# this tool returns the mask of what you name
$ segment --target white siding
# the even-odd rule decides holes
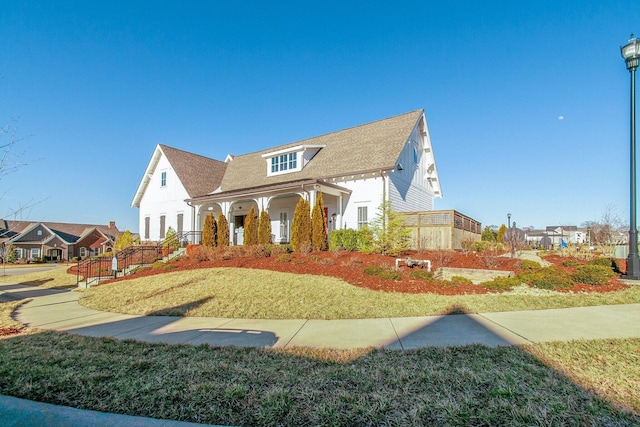
[[[425,155],[424,150],[424,141],[417,127],[416,127],[412,133],[396,163],[396,168],[389,176],[389,199],[392,203],[392,209],[398,212],[409,212],[433,210],[435,196],[429,182],[426,178],[430,160],[430,157]],[[417,156],[418,163],[415,162]]]
[[[140,201],[139,216],[139,232],[143,241],[145,238],[145,218],[150,217],[150,231],[149,240],[156,241],[161,239],[160,234],[160,216],[165,215],[165,232],[170,227],[177,231],[177,220],[179,212],[183,214],[183,230],[188,231],[193,230],[191,207],[187,205],[185,201],[189,196],[164,155],[161,156],[153,173],[145,192]],[[161,186],[161,178],[162,172],[166,172],[166,186]]]
[[[347,228],[358,229],[358,207],[367,206],[369,223],[377,215],[378,209],[383,201],[384,187],[384,180],[380,177],[373,177],[365,179],[343,182],[340,185],[351,190],[351,195],[344,202],[345,208],[342,220],[342,228]]]

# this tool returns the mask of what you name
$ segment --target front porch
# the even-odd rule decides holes
[[[315,204],[318,194],[322,193],[328,231],[342,228],[343,213],[351,191],[339,186],[322,182],[311,181],[284,186],[259,189],[252,192],[213,194],[192,199],[187,202],[195,208],[197,232],[202,230],[206,216],[212,213],[217,220],[221,212],[225,215],[229,224],[230,245],[242,245],[244,240],[244,227],[247,215],[252,207],[257,216],[264,209],[270,217],[273,243],[289,244],[291,233],[291,225],[296,205],[301,197],[308,200],[312,209]]]

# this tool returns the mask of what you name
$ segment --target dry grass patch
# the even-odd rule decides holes
[[[211,424],[270,426],[337,425],[638,425],[640,418],[618,407],[636,405],[623,399],[607,402],[577,385],[568,378],[518,347],[489,348],[478,346],[427,349],[412,351],[368,350],[361,353],[305,349],[284,350],[175,346],[83,337],[60,333],[45,332],[0,340],[0,392],[29,399],[95,410]],[[595,355],[587,352],[579,357],[587,361]],[[640,348],[637,340],[628,344],[636,351]]]
[[[63,289],[76,287],[77,275],[67,273],[67,266],[59,266],[48,271],[38,272],[25,272],[24,274],[0,276],[0,283],[10,283],[54,289]]]
[[[461,307],[470,312],[492,312],[633,303],[640,303],[640,286],[617,292],[585,294],[551,293],[543,295],[503,294],[446,296],[431,294],[408,294],[380,292],[352,286],[339,279],[328,277],[275,272],[266,270],[235,268],[215,268],[176,272],[116,282],[91,288],[84,293],[79,303],[94,309],[131,314],[219,317],[229,318],[300,319],[333,319],[403,317],[445,314],[450,312],[452,307]]]

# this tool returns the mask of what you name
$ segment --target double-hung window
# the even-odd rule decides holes
[[[358,229],[361,229],[367,226],[368,226],[368,211],[367,206],[360,206],[362,207],[358,207],[358,219],[357,226],[358,224]]]
[[[162,171],[164,172],[161,172],[161,187],[166,187],[167,181],[167,175],[166,171]]]

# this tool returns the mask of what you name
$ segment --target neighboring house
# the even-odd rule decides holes
[[[543,230],[530,230],[526,232],[526,238],[527,244],[533,247],[543,247],[547,249],[558,248],[569,245],[581,245],[587,243],[588,237],[585,230],[580,230],[575,226],[548,226]]]
[[[274,241],[284,243],[290,240],[291,222],[297,201],[304,196],[313,207],[318,193],[322,193],[329,230],[347,228],[357,229],[367,225],[375,216],[383,200],[390,200],[394,211],[401,212],[431,211],[434,207],[434,199],[442,196],[434,155],[423,109],[312,138],[242,155],[228,155],[224,162],[211,159],[162,145],[156,147],[131,205],[139,208],[140,235],[143,240],[162,240],[169,225],[177,231],[201,230],[206,214],[213,213],[217,217],[221,211],[228,218],[233,244],[241,244],[245,217],[252,205],[257,213],[265,209],[271,218]]]
[[[98,255],[112,250],[119,231],[114,221],[106,225],[74,224],[68,223],[46,222],[14,221],[0,219],[0,245],[12,245],[16,251],[17,260],[37,260],[51,261],[70,260],[76,257]]]

